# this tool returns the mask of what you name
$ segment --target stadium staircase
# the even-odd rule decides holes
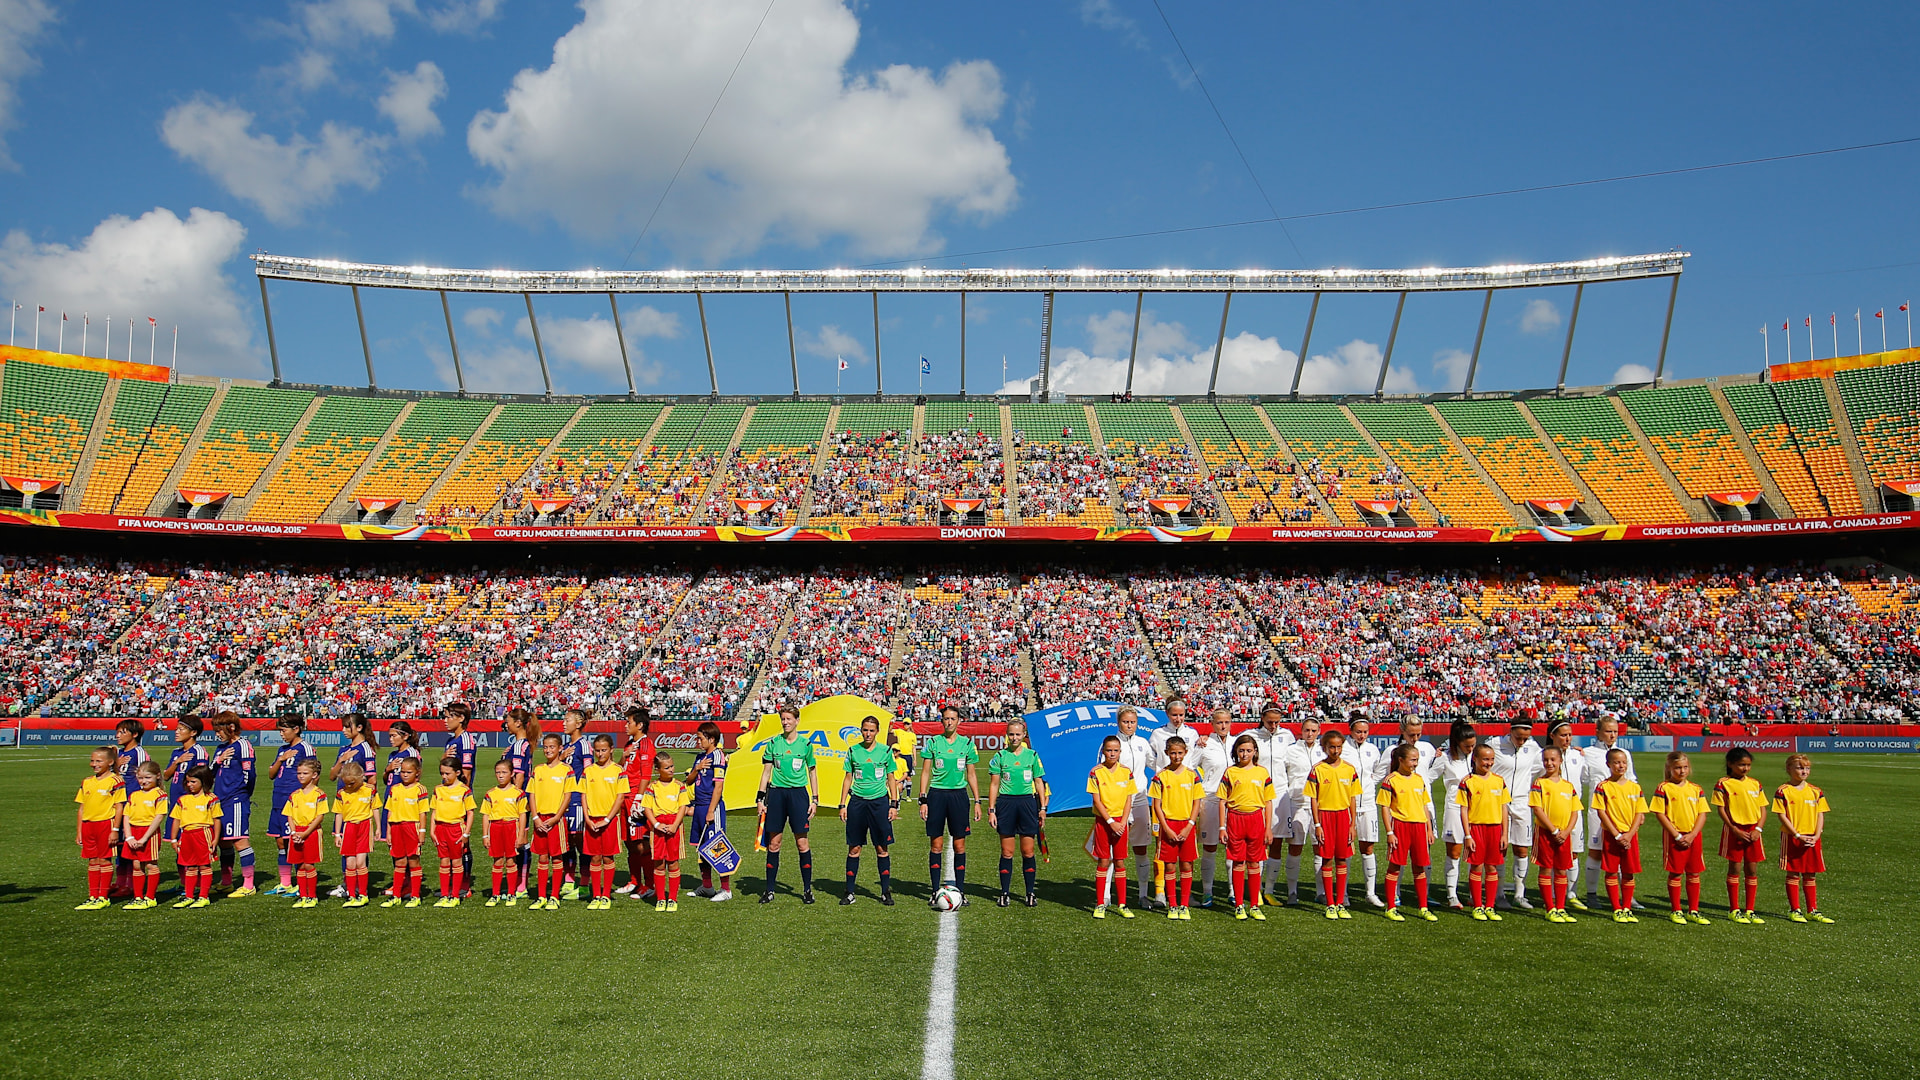
[[[1195,488],[1207,483],[1207,477],[1213,472],[1190,425],[1182,408],[1170,408],[1170,412],[1175,426],[1185,442],[1197,471],[1194,481]],[[1239,523],[1229,501],[1216,482],[1207,485],[1214,488],[1222,524],[1231,527]]]
[[[669,405],[660,409],[628,456],[601,500],[586,519],[585,523],[604,523],[606,510],[613,503],[612,495],[624,491],[632,480],[635,470],[645,470],[648,452],[676,406]]]
[[[1713,403],[1742,458],[1746,461],[1749,470],[1757,480],[1770,508],[1777,517],[1788,518],[1799,516],[1795,508],[1763,461],[1750,435],[1741,424],[1729,400],[1716,379],[1707,379],[1705,385]]]
[[[1623,424],[1638,446],[1640,453],[1654,469],[1668,488],[1676,503],[1682,507],[1690,521],[1703,522],[1715,520],[1715,516],[1704,499],[1693,495],[1681,481],[1665,456],[1655,446],[1621,396],[1615,394],[1608,397]]]
[[[110,420],[123,380],[114,378],[107,380],[93,421],[89,428],[85,443],[70,480],[63,490],[60,510],[78,510],[97,460],[100,446],[110,425]]]
[[[296,420],[280,439],[279,444],[272,455],[256,476],[244,497],[240,497],[238,492],[228,498],[217,516],[224,520],[245,520],[253,504],[267,490],[272,479],[285,464],[305,434],[308,427],[327,399],[315,395],[309,400]]]
[[[150,495],[143,512],[150,516],[162,516],[174,504],[178,487],[190,464],[198,455],[198,451],[233,386],[228,380],[221,380],[199,415],[198,419],[157,488]],[[132,511],[136,507],[132,504],[122,502],[122,511]],[[145,457],[136,458],[134,469],[136,474]],[[152,454],[157,448],[149,444],[146,452]]]
[[[1843,444],[1840,440],[1831,406],[1821,379],[1803,378],[1768,384],[1792,442],[1825,503],[1828,516],[1842,516],[1862,513],[1865,505]]]
[[[588,412],[589,406],[579,406],[547,441],[533,460],[519,474],[511,479],[505,492],[481,512],[480,520],[484,522],[490,521],[494,524],[505,524],[503,508],[506,498],[523,489],[532,475],[544,471],[546,465],[560,449],[563,443],[574,428]]]
[[[1858,441],[1836,379],[1830,376],[1823,376],[1818,381],[1825,394],[1828,406],[1835,421],[1835,429],[1857,489],[1863,509],[1869,512],[1879,511],[1881,503],[1875,486],[1869,478],[1870,472]]]
[[[253,520],[304,522],[318,520],[389,433],[408,403],[396,398],[338,395],[320,399],[299,437],[288,437],[289,450],[281,465],[263,474],[261,491],[244,510],[245,516]]]
[[[997,405],[1000,419],[1000,435],[1002,446],[1002,461],[1004,473],[1005,512],[1008,523],[1016,526],[1022,524],[1019,505],[1018,490],[1017,461],[1012,439],[1011,405]],[[1031,665],[1029,662],[1029,687],[1033,685],[1031,679]]]
[[[767,678],[769,663],[774,657],[774,651],[790,631],[796,619],[797,609],[791,603],[770,639],[753,678],[739,699],[739,703],[733,715],[742,721],[742,730],[750,730],[753,717],[741,715],[741,710],[752,708],[759,698]],[[662,635],[666,630],[666,624],[663,624]]]
[[[419,508],[435,505],[438,495],[448,482],[460,469],[468,457],[481,442],[484,434],[501,415],[505,405],[496,404],[479,423],[458,451],[416,500],[411,500],[401,506],[395,513],[389,524],[404,526],[409,526],[417,523]]]
[[[810,521],[818,482],[825,473],[831,455],[832,435],[838,428],[841,405],[833,404],[829,408],[826,418],[824,432],[819,440],[798,511],[796,521],[803,525]]]
[[[706,521],[706,507],[708,502],[723,490],[735,456],[757,409],[758,405],[748,405],[741,414],[723,452],[717,455],[716,462],[707,484],[696,501],[694,515],[690,523],[697,525],[720,524]],[[743,701],[751,700],[743,697]]]
[[[320,513],[318,521],[336,523],[353,520],[350,510],[354,504],[350,494],[361,483],[385,453],[389,445],[420,404],[420,399],[407,400],[388,427],[369,450],[335,496]]]
[[[1379,458],[1399,469],[1407,478],[1405,486],[1414,493],[1415,501],[1425,510],[1425,520],[1419,520],[1417,515],[1411,514],[1404,506],[1394,514],[1395,523],[1403,527],[1410,527],[1417,524],[1430,524],[1439,522],[1441,515],[1419,483],[1414,480],[1412,475],[1391,456],[1368,429],[1358,418],[1351,407],[1343,404],[1340,408],[1355,430]]]

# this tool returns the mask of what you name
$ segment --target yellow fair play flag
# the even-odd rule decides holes
[[[867,716],[876,716],[881,722],[879,741],[885,745],[894,716],[888,709],[855,695],[840,695],[812,702],[800,710],[797,733],[812,742],[815,752],[820,802],[823,807],[839,807],[844,783],[844,762],[847,749],[860,742],[860,722]],[[742,736],[737,748],[729,757],[723,799],[729,812],[753,808],[763,769],[762,745],[782,733],[777,714],[764,714],[752,731]]]

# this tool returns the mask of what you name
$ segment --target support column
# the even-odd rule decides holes
[[[544,352],[530,293],[522,293],[529,318],[531,332],[536,348],[536,352],[543,379],[543,383],[546,397],[551,398],[553,390],[548,366],[544,356]]]
[[[273,376],[272,385],[278,386],[282,383],[281,370],[268,297],[266,277],[258,277],[259,282],[265,325],[269,343],[270,357]]]
[[[1484,338],[1484,334],[1490,311],[1493,290],[1489,288],[1486,293],[1475,341],[1464,388],[1464,392],[1469,398],[1472,394],[1477,372],[1477,364]]]
[[[1316,291],[1313,296],[1302,344],[1298,355],[1289,396],[1297,399],[1305,362],[1308,356],[1321,293]]]
[[[608,294],[616,334],[627,382],[630,400],[636,396],[636,388],[630,362],[628,350],[624,338],[624,332],[615,294],[611,290]]]
[[[1391,327],[1389,337],[1377,378],[1374,396],[1377,399],[1383,396],[1384,385],[1397,339],[1397,334],[1408,293],[1404,290],[1400,292],[1395,314]]]
[[[878,306],[878,293],[875,289],[870,295],[872,299],[874,340],[875,349],[874,354],[876,377],[876,398],[883,394],[882,376],[880,324]]]
[[[1577,285],[1575,299],[1569,321],[1568,331],[1563,351],[1563,355],[1556,386],[1556,393],[1564,391],[1571,350],[1584,291],[1584,282]]]
[[[717,384],[717,375],[713,356],[707,319],[705,314],[703,294],[696,292],[696,302],[702,330],[703,343],[710,379],[710,389],[712,396],[717,397],[718,393]]]
[[[792,378],[792,390],[794,398],[798,399],[800,391],[798,383],[797,358],[797,351],[795,345],[795,336],[791,311],[791,300],[790,291],[783,290],[783,299],[785,311],[787,334],[789,340],[790,362]]]
[[[1040,373],[1040,390],[1042,403],[1047,401],[1050,391],[1050,338],[1052,310],[1054,301],[1054,292],[1048,290],[1043,296],[1042,331]]]
[[[1131,394],[1134,376],[1137,345],[1144,300],[1144,291],[1139,291],[1136,297],[1136,309],[1129,352],[1127,374],[1125,388],[1127,394]]]
[[[1658,387],[1663,379],[1666,356],[1680,275],[1676,272],[1672,277],[1669,299],[1655,373],[1654,386]]]
[[[446,291],[438,290],[442,304],[456,376],[457,387],[460,396],[464,397],[466,392],[463,371]]]
[[[966,330],[967,326],[966,303],[966,294],[963,290],[960,294],[960,341],[959,364],[959,392],[962,399],[966,398]]]
[[[367,374],[369,390],[376,388],[376,382],[367,333],[365,327],[359,288],[356,284],[351,288]]]
[[[1208,388],[1209,400],[1214,397],[1224,345],[1225,334],[1233,294],[1229,290],[1225,295],[1221,320]]]

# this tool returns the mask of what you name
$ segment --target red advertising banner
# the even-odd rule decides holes
[[[1907,479],[1903,480],[1882,480],[1882,485],[1898,493],[1920,498],[1920,479]]]
[[[1356,507],[1364,512],[1383,517],[1390,517],[1399,509],[1400,503],[1396,500],[1365,500],[1355,499],[1354,503]]]
[[[1577,497],[1558,497],[1554,498],[1530,498],[1526,501],[1532,506],[1544,512],[1560,514],[1566,514],[1576,507],[1581,500]]]
[[[180,500],[193,507],[202,507],[225,500],[230,496],[230,492],[217,490],[195,489],[181,488],[176,492]]]
[[[402,500],[396,497],[384,496],[362,496],[356,496],[356,502],[366,513],[377,513],[398,505]]]
[[[1734,507],[1743,507],[1751,505],[1759,500],[1761,492],[1757,490],[1707,493],[1706,498],[1713,502],[1723,505]]]
[[[45,479],[14,476],[0,476],[0,483],[29,497],[44,492],[57,492],[66,482],[58,479]]]

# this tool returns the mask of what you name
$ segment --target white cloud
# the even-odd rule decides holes
[[[1655,373],[1652,369],[1640,364],[1629,363],[1621,366],[1615,371],[1611,380],[1613,384],[1649,383],[1653,381]]]
[[[582,0],[583,20],[556,43],[550,67],[518,73],[499,111],[481,111],[468,127],[468,150],[498,177],[483,194],[499,213],[525,218],[551,218],[580,235],[597,237],[639,228],[668,181],[750,38],[754,41],[653,229],[709,259],[752,249],[770,237],[804,246],[843,235],[861,252],[891,254],[931,251],[940,245],[933,221],[942,213],[989,220],[1013,206],[1016,186],[1006,151],[988,127],[1005,101],[997,68],[985,61],[955,63],[939,74],[898,63],[865,75],[846,70],[860,30],[854,15],[840,0],[790,0],[775,7],[757,38],[751,37],[764,7],[674,0],[637,4]]]
[[[54,16],[52,6],[44,0],[0,0],[0,133],[17,125],[18,80],[38,69],[40,63],[31,51]],[[0,168],[16,169],[17,165],[8,154],[4,141],[0,141]]]
[[[272,135],[252,132],[253,115],[237,106],[208,97],[200,97],[170,109],[161,123],[164,141],[179,156],[201,167],[232,195],[256,204],[269,218],[279,223],[296,222],[304,211],[329,201],[341,186],[352,185],[370,190],[378,185],[382,166],[379,157],[387,141],[357,128],[324,123],[317,142],[297,134],[284,144]]]
[[[484,334],[490,333],[505,317],[504,312],[496,308],[486,307],[476,307],[468,310],[461,316],[463,324],[471,329]]]
[[[1523,310],[1520,320],[1520,328],[1523,333],[1532,334],[1545,334],[1556,330],[1561,324],[1561,315],[1556,305],[1545,299],[1535,299],[1528,302]]]
[[[1440,389],[1445,390],[1457,390],[1463,388],[1471,360],[1471,354],[1456,348],[1450,348],[1435,352],[1433,360],[1433,369],[1440,378]]]
[[[402,140],[411,141],[427,135],[440,133],[443,127],[433,108],[447,93],[447,82],[440,68],[434,62],[422,60],[412,72],[388,72],[388,88],[378,101],[378,110],[393,123],[397,134]]]
[[[496,17],[504,4],[504,0],[449,0],[443,6],[428,11],[425,16],[429,24],[437,31],[471,33]]]
[[[1080,0],[1080,15],[1083,23],[1115,33],[1128,45],[1143,49],[1147,47],[1147,41],[1135,20],[1115,9],[1111,0]]]
[[[246,232],[239,222],[219,212],[194,207],[184,221],[167,209],[157,207],[136,219],[118,215],[105,219],[78,246],[32,242],[23,231],[11,232],[0,244],[0,286],[23,303],[23,324],[38,304],[52,312],[89,310],[122,319],[154,317],[161,325],[160,361],[166,362],[168,329],[177,323],[182,337],[181,367],[190,373],[254,377],[265,373],[255,346],[251,313],[243,314],[243,297],[224,266],[239,253]],[[135,360],[146,360],[148,333],[136,332]],[[114,336],[124,353],[124,326]]]
[[[523,315],[514,322],[511,337],[497,333],[506,313],[492,307],[474,307],[460,317],[475,336],[461,342],[462,366],[469,391],[529,394],[543,389],[530,323]],[[568,390],[564,376],[571,370],[591,374],[597,382],[624,383],[625,376],[618,339],[611,318],[597,315],[585,319],[566,317],[540,319],[541,342],[557,392]],[[678,316],[647,306],[620,312],[636,387],[656,386],[666,372],[663,366],[649,357],[640,342],[651,337],[677,337],[682,330]],[[430,352],[437,372],[446,386],[457,384],[450,356],[435,349]]]
[[[801,331],[796,334],[796,344],[798,351],[823,358],[845,357],[850,364],[862,364],[868,361],[861,341],[833,324],[825,324],[815,334]]]
[[[301,25],[310,40],[323,45],[347,45],[366,39],[385,41],[394,37],[397,13],[416,14],[417,10],[413,0],[315,0],[299,6],[298,13]]]

